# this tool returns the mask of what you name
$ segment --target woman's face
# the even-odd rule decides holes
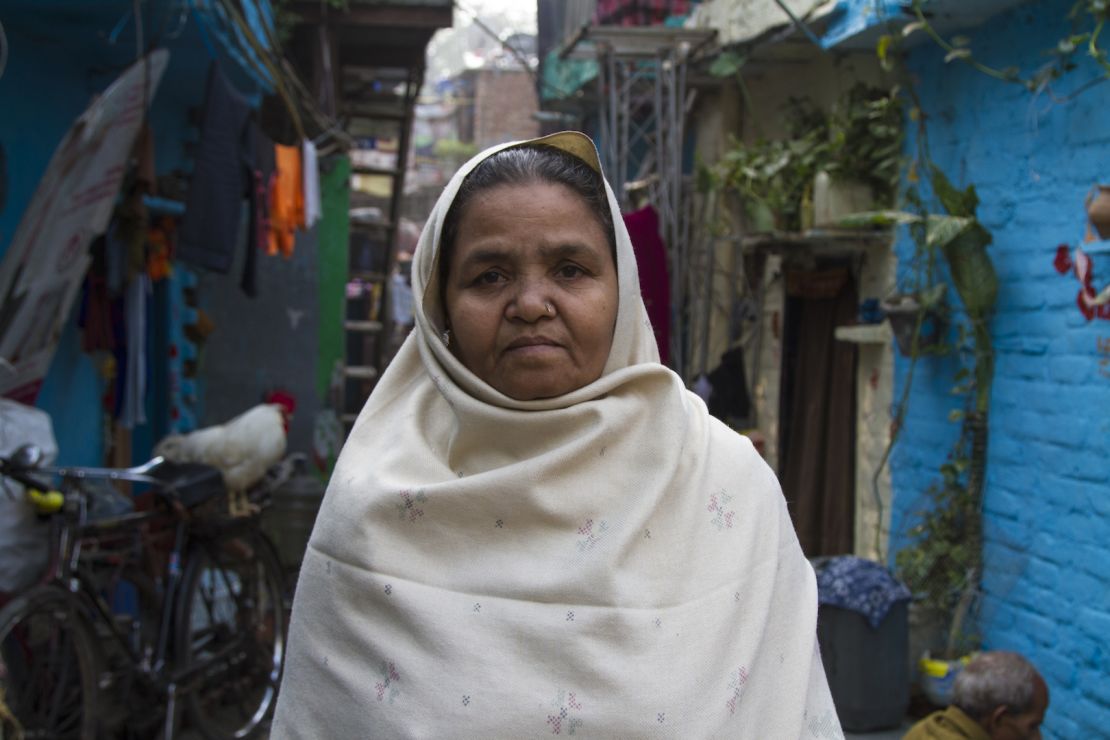
[[[527,184],[497,186],[476,194],[465,206],[460,217],[445,288],[446,313],[451,335],[450,346],[468,369],[492,387],[518,401],[560,396],[600,378],[610,351],[618,307],[617,275],[607,236],[588,204],[568,187],[543,181]]]

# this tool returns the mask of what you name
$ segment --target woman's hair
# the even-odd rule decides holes
[[[954,682],[952,703],[975,720],[990,714],[997,706],[1007,706],[1009,710],[1019,714],[1029,710],[1032,704],[1037,672],[1033,665],[1018,653],[1003,651],[991,651],[979,655],[960,671]]]
[[[603,180],[600,174],[582,160],[558,148],[539,144],[531,144],[504,149],[486,158],[467,175],[460,187],[445,217],[440,241],[438,267],[441,290],[445,289],[452,255],[462,214],[470,200],[479,192],[502,185],[520,185],[541,182],[565,186],[581,197],[595,216],[606,235],[615,264],[615,237],[613,221]]]

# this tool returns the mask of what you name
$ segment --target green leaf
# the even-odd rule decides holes
[[[970,50],[965,48],[957,48],[950,51],[944,58],[944,62],[948,63],[956,59],[968,59],[972,56]]]
[[[920,300],[923,308],[928,309],[934,309],[940,306],[943,300],[947,290],[947,283],[937,283],[922,291],[920,295]]]
[[[964,417],[964,411],[961,409],[951,409],[948,414],[948,420],[953,423],[961,421]]]
[[[741,70],[745,63],[746,59],[744,56],[732,51],[726,51],[717,56],[714,60],[709,69],[709,74],[716,77],[730,77],[735,75]]]
[[[951,45],[958,48],[965,48],[970,46],[971,41],[969,37],[962,35],[957,35],[951,39]]]
[[[927,225],[926,238],[928,246],[936,248],[943,248],[955,239],[974,222],[974,218],[930,214],[927,218]]]
[[[940,168],[933,165],[931,169],[933,188],[946,211],[953,216],[973,217],[979,201],[973,185],[969,185],[967,189],[963,191],[956,189],[948,178]]]
[[[895,43],[895,38],[888,33],[884,33],[879,37],[879,41],[875,45],[875,52],[879,59],[885,70],[887,66],[887,55],[890,51],[890,44]]]
[[[942,247],[954,284],[967,312],[972,319],[980,318],[993,307],[997,299],[998,287],[997,275],[986,249],[992,238],[990,233],[977,221],[973,220],[970,226]]]
[[[836,226],[840,228],[863,228],[886,227],[910,223],[920,220],[919,216],[908,212],[893,210],[881,210],[860,212],[845,215],[836,221]]]
[[[927,23],[923,21],[916,21],[911,23],[910,23],[903,27],[901,33],[903,38],[905,38],[917,31],[924,29],[927,25]]]

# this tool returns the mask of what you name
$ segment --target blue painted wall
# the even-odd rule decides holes
[[[95,94],[104,89],[135,57],[135,27],[131,0],[111,0],[90,5],[79,0],[8,0],[0,9],[9,47],[7,68],[0,80],[0,138],[8,157],[8,193],[6,206],[0,213],[0,259],[6,252],[23,213],[58,143]],[[157,174],[190,167],[185,145],[199,136],[189,122],[188,109],[201,105],[209,63],[216,57],[231,80],[246,95],[266,93],[266,81],[240,67],[217,32],[211,2],[198,0],[195,11],[182,16],[180,3],[158,0],[142,3],[144,39],[148,45],[158,39],[171,53],[170,62],[151,105],[150,120],[155,135]],[[36,404],[52,415],[61,463],[93,466],[103,461],[104,445],[100,398],[104,388],[92,358],[81,351],[81,335],[76,326],[77,301]],[[149,450],[151,439],[166,430],[136,429],[136,457]],[[247,3],[249,20],[257,24],[270,14],[268,3]],[[164,418],[156,409],[148,409],[148,418]],[[198,21],[204,19],[210,30],[202,31]],[[148,393],[148,405],[160,401]]]
[[[8,65],[0,82],[0,137],[8,156],[8,197],[6,207],[0,214],[0,255],[6,252],[23,213],[58,143],[94,94],[105,87],[111,79],[93,73],[89,59],[102,60],[117,56],[117,50],[105,43],[103,53],[89,47],[90,39],[100,32],[109,33],[114,19],[105,15],[93,20],[85,35],[61,22],[62,33],[51,33],[48,17],[25,8],[2,15],[9,46]],[[36,404],[51,413],[62,462],[76,464],[97,464],[103,457],[102,419],[99,412],[102,383],[90,356],[81,352],[81,337],[74,318],[70,318]]]
[[[1110,83],[1097,85],[1067,102],[995,80],[959,63],[944,64],[942,52],[928,42],[913,49],[908,62],[918,79],[932,157],[960,187],[974,182],[981,199],[979,217],[995,236],[990,251],[1000,278],[999,304],[991,326],[997,354],[991,408],[987,487],[985,493],[985,570],[978,626],[985,647],[1018,650],[1032,659],[1044,673],[1052,694],[1044,736],[1058,738],[1104,737],[1110,724],[1110,320],[1083,318],[1076,305],[1079,282],[1053,268],[1057,244],[1079,245],[1085,230],[1084,198],[1094,182],[1110,182]],[[917,364],[905,428],[891,463],[895,496],[892,529],[897,550],[958,431],[946,418],[946,410],[961,405],[950,395],[955,359],[924,359]],[[1045,61],[1042,53],[1071,32],[1066,17],[1073,0],[1044,0],[1007,11],[968,33],[976,58],[999,68],[1017,64],[1027,76]],[[1094,259],[1096,289],[1110,283],[1110,241],[1086,245]],[[1078,69],[1054,87],[1058,99],[1100,73],[1084,59]],[[904,384],[909,362],[899,357],[897,383]],[[898,247],[900,262],[909,260],[913,247],[904,241]]]

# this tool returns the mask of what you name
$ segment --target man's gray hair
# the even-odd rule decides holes
[[[1038,674],[1034,666],[1019,653],[1004,651],[992,651],[979,654],[957,675],[953,687],[953,704],[972,718],[978,719],[989,714],[998,706],[1004,705],[1016,713],[1026,712],[1032,704],[1035,680]]]

